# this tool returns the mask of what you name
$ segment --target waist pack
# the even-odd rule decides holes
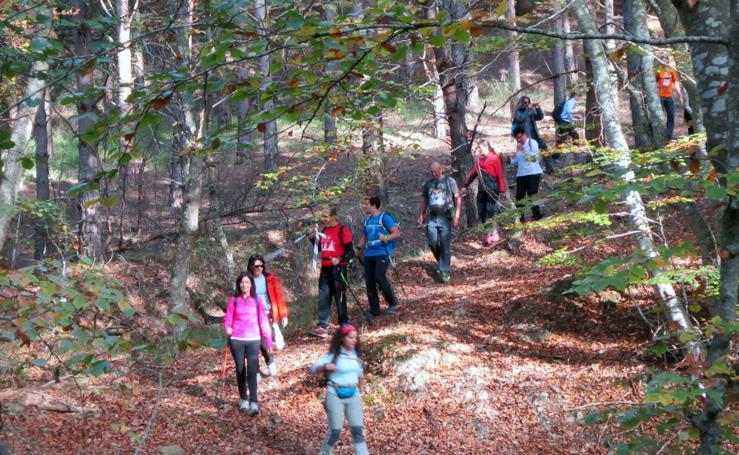
[[[346,386],[336,387],[335,385],[334,389],[338,397],[342,399],[351,398],[356,394],[357,390],[357,386]]]

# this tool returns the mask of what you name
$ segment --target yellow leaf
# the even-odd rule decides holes
[[[325,50],[324,55],[327,59],[338,59],[343,58],[346,54],[340,50],[334,48],[330,48]]]
[[[615,62],[616,62],[620,61],[624,54],[627,47],[623,47],[616,50],[609,55],[610,59]]]

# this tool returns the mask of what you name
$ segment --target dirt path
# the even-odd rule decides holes
[[[397,316],[384,316],[362,329],[368,364],[367,384],[363,390],[368,444],[373,453],[479,453],[504,454],[535,453],[597,453],[598,428],[577,425],[575,419],[589,412],[588,403],[634,400],[626,378],[640,367],[631,360],[646,336],[637,324],[616,314],[613,320],[588,307],[577,310],[545,301],[540,292],[568,270],[537,267],[531,263],[535,255],[525,250],[521,257],[481,247],[474,237],[454,241],[453,277],[449,285],[439,284],[430,277],[431,254],[401,263],[399,269],[408,293]],[[46,389],[51,396],[63,395],[96,411],[91,414],[22,411],[6,417],[4,433],[14,453],[130,453],[136,445],[128,432],[143,435],[156,402],[160,403],[148,438],[146,454],[166,445],[179,445],[188,453],[239,453],[280,454],[317,453],[326,426],[318,380],[307,375],[307,365],[325,351],[327,342],[301,334],[288,339],[288,349],[279,355],[279,376],[265,379],[260,386],[261,415],[255,419],[236,412],[237,393],[230,369],[224,390],[220,390],[220,352],[210,349],[188,352],[164,372],[161,397],[155,373],[144,370],[120,378],[110,377],[96,383],[97,393],[82,396],[70,387]],[[348,434],[343,435],[336,454],[352,454]]]

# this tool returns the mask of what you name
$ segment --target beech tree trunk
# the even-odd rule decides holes
[[[97,102],[97,96],[94,92],[95,88],[94,70],[88,69],[79,72],[77,82],[77,92],[90,94],[76,102],[78,116],[77,125],[77,133],[79,137],[79,167],[78,178],[80,183],[88,183],[88,187],[80,193],[78,200],[80,217],[79,224],[79,236],[82,244],[80,254],[96,261],[103,260],[105,247],[101,208],[99,201],[100,197],[99,184],[95,176],[100,169],[100,160],[98,154],[97,141],[87,137],[85,133],[92,128],[98,115]],[[91,56],[93,40],[90,26],[85,22],[94,18],[95,3],[91,1],[79,0],[73,0],[71,4],[72,8],[77,11],[74,17],[77,27],[74,31],[74,51],[77,58],[84,60]]]
[[[328,102],[324,106],[325,111],[324,118],[324,139],[326,143],[331,144],[335,143],[337,139],[337,128],[336,119],[332,112],[333,106]],[[324,19],[327,23],[333,23],[335,19],[335,15],[334,6],[325,2],[324,2],[322,14]],[[339,69],[336,62],[331,61],[326,64],[326,73],[329,78],[337,77],[337,74]]]
[[[49,165],[50,145],[52,140],[50,123],[47,114],[46,102],[42,100],[38,107],[34,123],[34,140],[36,144],[36,199],[40,201],[48,201],[50,197],[49,176]],[[47,217],[41,216],[35,220],[34,233],[34,259],[40,261],[45,257],[47,248],[47,243],[49,232],[49,221]]]
[[[117,27],[117,39],[121,46],[117,54],[118,78],[118,110],[121,117],[131,114],[131,105],[128,99],[132,92],[134,83],[133,67],[131,46],[130,42],[131,38],[131,33],[132,13],[129,7],[129,0],[116,0],[116,13],[118,22]],[[120,182],[122,186],[122,197],[125,201],[127,191],[128,169],[136,167],[134,163],[137,159],[133,159],[129,164],[123,165],[120,171]],[[124,149],[131,145],[125,139],[121,139],[121,148]],[[128,130],[132,125],[127,124],[120,126],[124,131]]]
[[[654,59],[654,51],[653,46],[646,44],[641,44],[641,48],[645,51],[641,57],[641,80],[647,109],[652,130],[652,141],[658,148],[662,148],[667,144],[666,133],[666,118],[658,92],[658,88],[655,76],[655,72],[653,63]],[[647,15],[644,0],[633,0],[633,15],[635,36],[643,38],[649,38],[650,34],[647,25]]]
[[[591,61],[589,55],[585,55],[585,68],[588,80],[588,90],[586,94],[585,113],[585,126],[584,130],[586,139],[594,145],[599,146],[603,144],[603,127],[601,109],[597,102],[595,87],[595,76],[593,70],[593,66]]]
[[[558,75],[554,81],[553,103],[555,107],[567,99],[567,79],[565,74],[566,70],[565,61],[565,40],[557,40],[555,47],[553,47],[551,52],[552,56],[553,68],[554,73]],[[557,17],[555,24],[555,29],[556,33],[564,33],[564,28],[565,14],[563,13]],[[558,2],[555,8],[562,9],[562,3]]]
[[[606,139],[611,147],[619,154],[619,158],[615,165],[621,172],[625,181],[632,181],[635,173],[631,170],[631,159],[628,146],[619,121],[617,107],[611,95],[612,91],[611,81],[603,44],[595,40],[586,40],[584,44],[593,69],[593,83],[598,104],[603,114]],[[638,230],[637,241],[639,248],[650,257],[657,257],[659,254],[651,238],[651,229],[646,215],[646,211],[640,195],[637,191],[633,190],[626,195],[625,202],[629,215],[629,219],[633,227]],[[693,325],[685,307],[677,298],[673,286],[666,284],[655,285],[655,290],[659,299],[666,310],[671,321],[682,329],[692,329]],[[584,0],[573,0],[572,5],[573,12],[583,32],[588,33],[596,33],[595,23],[586,6]],[[653,270],[653,276],[658,277],[664,273],[661,269]]]
[[[170,281],[171,287],[169,308],[171,313],[189,314],[189,296],[187,290],[187,280],[189,275],[193,244],[197,235],[202,194],[203,172],[203,157],[196,153],[192,153],[187,156],[188,164],[188,171],[185,179],[182,210],[180,216],[180,231],[178,237],[175,258]],[[198,107],[189,94],[183,93],[182,95],[188,145],[195,148],[207,129],[208,107],[207,92],[202,95],[202,106]],[[188,56],[188,63],[192,68],[196,64],[193,45],[193,35],[188,27],[181,42],[181,53]],[[189,0],[188,5],[187,17],[190,24],[194,23],[195,0]],[[180,339],[184,332],[184,325],[174,325],[172,329],[175,339]]]
[[[371,116],[362,129],[363,153],[369,158],[368,165],[368,172],[370,191],[380,197],[384,204],[389,204],[389,197],[385,176],[385,171],[383,125],[383,117],[381,111],[377,115]]]
[[[520,70],[519,61],[520,56],[517,48],[514,44],[512,49],[508,54],[508,75],[511,93],[517,93],[521,88]],[[516,0],[508,0],[508,7],[506,11],[505,18],[510,21],[516,20]],[[516,108],[517,97],[514,96],[510,101],[510,111],[511,119],[513,119]],[[512,43],[517,35],[517,33],[512,31],[507,31],[506,34],[509,38],[510,42]]]
[[[474,163],[467,143],[467,127],[465,117],[467,102],[466,71],[465,67],[466,61],[465,46],[461,44],[453,44],[435,48],[437,69],[442,79],[441,83],[444,97],[446,112],[451,134],[452,156],[452,170],[451,174],[457,181],[460,186],[464,177],[463,173],[470,169]],[[465,7],[463,3],[449,0],[440,2],[450,14],[451,20],[460,20],[465,14]],[[471,226],[477,223],[477,212],[475,203],[472,195],[468,195],[464,200],[467,225]]]
[[[647,115],[643,105],[643,92],[640,75],[641,71],[641,55],[636,52],[627,52],[627,64],[628,78],[634,89],[629,92],[629,100],[635,147],[645,147],[651,145],[650,134],[650,126],[648,122]],[[637,33],[634,22],[633,4],[633,0],[624,0],[623,5],[623,14],[626,31],[634,35]]]
[[[739,0],[716,0],[709,2],[698,2],[692,5],[686,0],[673,0],[686,32],[690,35],[719,35],[729,40],[729,46],[707,43],[691,43],[690,48],[693,69],[699,91],[705,129],[707,150],[717,150],[712,157],[712,164],[720,174],[735,171],[739,168],[739,69],[739,46],[735,38],[739,33]],[[720,221],[721,234],[719,244],[721,255],[719,300],[708,307],[710,315],[731,322],[736,321],[736,311],[739,280],[739,200],[734,196],[726,196],[723,201],[725,205]],[[722,437],[719,419],[724,405],[706,396],[703,412],[692,419],[700,433],[701,444],[697,453],[703,455],[719,453]],[[731,352],[731,334],[715,331],[707,350],[707,361],[711,363],[722,360]],[[721,393],[725,391],[726,377],[720,376],[715,388]]]
[[[437,66],[435,55],[432,49],[427,46],[426,51],[427,58],[423,62],[427,77],[434,88],[433,100],[432,100],[434,116],[434,129],[436,138],[443,138],[447,135],[445,106],[443,92]],[[426,15],[428,19],[435,19],[437,10],[432,2],[426,9]]]
[[[565,69],[567,73],[566,78],[568,87],[573,87],[577,84],[579,75],[575,70],[576,70],[578,66],[574,53],[573,44],[573,40],[566,40],[564,44],[565,51],[564,55],[565,63]],[[570,33],[569,9],[561,15],[563,33]]]
[[[444,138],[447,134],[445,108],[443,93],[441,86],[435,57],[433,52],[429,49],[428,59],[423,61],[427,76],[434,89],[432,102],[434,119],[434,132],[436,138]]]
[[[0,211],[0,251],[7,237],[11,219],[15,213],[14,209],[18,190],[23,174],[22,160],[27,150],[33,131],[34,118],[39,107],[43,102],[45,80],[40,78],[48,71],[48,64],[44,61],[36,61],[32,66],[31,75],[28,79],[23,95],[27,100],[18,106],[14,113],[15,121],[11,134],[11,139],[15,145],[1,156],[3,160],[2,177],[0,181],[0,208],[4,209]],[[44,37],[48,32],[48,28],[44,28],[42,32]]]
[[[612,34],[616,32],[615,22],[614,7],[614,0],[603,0],[604,12],[604,17],[605,33]],[[605,41],[605,45],[608,52],[612,52],[616,47],[615,40],[609,39]]]
[[[277,158],[279,151],[278,147],[277,124],[276,120],[270,120],[265,123],[265,130],[263,134],[264,142],[265,163],[264,167],[266,172],[275,172],[278,168]],[[271,83],[272,78],[270,68],[270,56],[266,52],[269,47],[265,47],[263,54],[259,59],[259,64],[262,77],[262,86],[265,87]],[[255,15],[260,24],[259,31],[266,36],[268,32],[265,26],[267,15],[267,0],[255,0]],[[274,101],[270,98],[263,102],[262,109],[266,112],[272,111],[274,107]]]

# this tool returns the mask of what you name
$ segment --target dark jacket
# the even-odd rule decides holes
[[[523,128],[527,136],[537,142],[540,150],[546,149],[547,147],[546,143],[541,139],[535,122],[544,119],[544,114],[541,108],[537,107],[538,108],[528,108],[520,109],[515,112],[512,124],[512,130],[518,127]]]

